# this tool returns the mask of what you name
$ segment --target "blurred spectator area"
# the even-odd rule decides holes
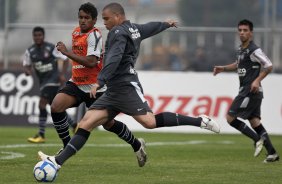
[[[156,70],[179,71],[212,71],[214,65],[222,65],[234,62],[236,58],[236,50],[240,44],[236,28],[219,28],[180,27],[177,29],[172,29],[168,30],[163,33],[152,38],[144,41],[140,54],[141,56],[137,68],[143,70]],[[274,48],[269,51],[265,51],[272,61],[276,72],[281,72],[281,59],[282,55],[280,54],[282,50],[281,43],[281,38],[282,34],[275,34],[272,47]],[[256,29],[254,32],[254,41],[259,45],[263,47],[264,43],[264,29]]]
[[[136,64],[136,69],[141,70],[178,71],[212,71],[213,65],[220,65],[230,63],[235,61],[235,51],[240,43],[238,39],[236,26],[237,22],[234,23],[234,27],[184,27],[179,16],[177,4],[180,0],[115,0],[124,6],[127,18],[136,23],[144,23],[150,21],[163,21],[169,19],[174,19],[179,21],[179,28],[173,28],[151,38],[145,40],[141,46],[140,55]],[[6,0],[13,4],[9,13],[10,17],[8,23],[7,34],[5,38],[5,30],[0,26],[0,68],[4,68],[4,58],[9,59],[7,64],[9,68],[19,68],[22,64],[22,56],[24,52],[32,43],[32,28],[35,26],[43,26],[46,31],[46,40],[55,44],[59,41],[65,42],[68,47],[71,48],[71,33],[74,27],[78,25],[77,16],[79,6],[88,1],[82,0],[36,0]],[[274,64],[274,71],[278,72],[282,72],[282,33],[281,29],[274,30],[267,28],[261,28],[255,27],[254,34],[254,40],[267,54]],[[104,29],[103,23],[101,17],[101,12],[104,6],[113,1],[107,0],[93,2],[97,8],[99,12],[97,27],[101,28],[104,40],[104,42],[108,31]],[[5,19],[1,16],[0,23]],[[1,6],[5,0],[0,0]]]

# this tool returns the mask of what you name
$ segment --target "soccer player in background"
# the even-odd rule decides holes
[[[231,64],[223,66],[214,66],[214,75],[227,71],[237,71],[240,83],[239,93],[234,100],[226,116],[228,123],[233,127],[254,141],[255,145],[255,151],[254,156],[257,157],[261,152],[264,144],[268,154],[264,162],[274,162],[279,160],[279,156],[276,151],[271,142],[267,132],[261,122],[261,105],[263,97],[263,90],[260,82],[272,71],[272,64],[268,57],[264,53],[252,40],[253,34],[253,23],[248,20],[243,20],[238,23],[238,32],[241,42],[241,44],[237,52],[237,60]],[[247,119],[253,129],[249,128],[245,123],[237,118]]]
[[[98,92],[96,98],[90,98],[90,89],[97,83],[97,76],[102,68],[103,50],[103,46],[102,35],[99,29],[95,27],[98,13],[96,7],[90,3],[85,3],[80,6],[78,14],[79,26],[75,28],[72,34],[72,52],[68,51],[64,43],[60,42],[57,43],[57,49],[63,54],[72,60],[72,78],[66,83],[65,87],[60,90],[56,96],[51,106],[51,113],[53,120],[54,126],[57,130],[58,134],[64,145],[65,148],[71,139],[68,129],[68,126],[66,109],[79,106],[79,105],[84,102],[88,108],[106,89],[106,86],[102,87]],[[102,125],[106,130],[116,134],[127,143],[131,145],[137,157],[138,163],[140,167],[144,166],[146,161],[145,143],[142,138],[136,139],[132,133],[124,123],[116,120],[112,120]]]
[[[56,48],[55,45],[44,41],[45,36],[45,32],[44,28],[40,27],[35,27],[32,32],[34,44],[28,48],[25,52],[23,59],[23,63],[24,69],[26,75],[31,75],[33,68],[36,75],[39,80],[40,88],[39,113],[39,132],[33,137],[28,138],[28,141],[32,143],[41,143],[45,142],[45,130],[47,118],[47,114],[46,105],[51,104],[53,99],[58,91],[61,84],[65,82],[65,74],[67,69],[68,63],[68,58],[60,53]],[[58,66],[58,60],[63,60],[63,66],[61,71],[59,71]],[[72,124],[73,123],[71,119],[68,119],[68,123]]]
[[[86,142],[92,130],[96,127],[105,123],[109,120],[113,119],[118,113],[122,112],[131,116],[142,125],[146,128],[150,129],[162,127],[179,126],[183,125],[190,126],[195,126],[203,128],[219,133],[220,129],[219,125],[207,116],[195,117],[197,118],[182,115],[175,113],[166,112],[154,115],[144,98],[142,87],[139,81],[137,73],[134,68],[139,52],[141,41],[176,25],[176,21],[158,22],[152,22],[145,24],[135,24],[126,19],[125,13],[123,7],[117,3],[110,3],[104,7],[102,14],[105,26],[109,31],[106,42],[105,49],[104,66],[98,76],[98,80],[91,90],[91,95],[95,97],[98,94],[95,92],[107,83],[107,91],[95,101],[90,107],[80,122],[79,127],[76,133],[61,153],[55,156],[49,156],[39,151],[38,154],[41,159],[46,161],[53,162],[58,169],[68,159],[81,149]]]

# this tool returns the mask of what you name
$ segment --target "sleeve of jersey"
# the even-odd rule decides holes
[[[65,61],[66,59],[67,61],[68,57],[64,55],[60,52],[58,51],[56,47],[55,47],[52,52],[52,53],[55,58],[59,58]]]
[[[157,34],[165,30],[171,26],[168,23],[164,22],[150,22],[146,24],[142,24],[138,25],[137,26],[140,31],[142,40]]]
[[[87,56],[93,55],[99,58],[101,57],[102,51],[102,37],[99,32],[95,31],[91,32],[93,33],[90,33],[87,39],[88,44],[87,51]]]
[[[30,66],[31,65],[30,54],[28,50],[26,50],[23,56],[23,66]]]
[[[118,67],[121,61],[126,45],[127,39],[126,40],[126,35],[123,35],[118,29],[110,32],[108,36],[108,48],[105,54],[106,55],[104,59],[104,66],[102,70],[100,72],[98,76],[98,82],[100,86],[103,86],[105,83],[113,78],[114,74]]]
[[[254,61],[259,63],[264,67],[262,68],[267,68],[271,66],[272,66],[272,62],[270,60],[260,48],[257,49],[252,53],[250,57],[252,61]]]

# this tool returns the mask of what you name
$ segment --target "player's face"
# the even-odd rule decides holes
[[[96,19],[97,21],[96,17],[95,19],[92,19],[91,15],[84,12],[85,11],[80,10],[78,14],[79,24],[80,28],[82,33],[85,33],[92,29],[96,23]]]
[[[104,9],[106,10],[103,10],[102,15],[102,19],[103,17],[105,27],[109,30],[110,30],[115,26],[119,24],[119,16],[108,9]]]
[[[238,28],[238,33],[240,37],[241,42],[244,43],[250,41],[252,37],[252,33],[253,34],[248,25],[240,25]]]
[[[43,32],[39,31],[37,31],[33,33],[33,39],[35,44],[37,45],[41,45],[44,41],[44,36]]]

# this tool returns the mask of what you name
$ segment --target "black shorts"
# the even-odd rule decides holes
[[[67,81],[64,87],[57,92],[59,93],[63,93],[67,94],[76,98],[77,103],[73,105],[73,107],[77,107],[82,103],[84,102],[88,108],[89,107],[95,102],[96,98],[90,98],[90,94],[88,93],[86,93],[78,88],[77,85],[72,82],[68,81]],[[99,93],[97,94],[97,98],[103,94]]]
[[[255,117],[260,118],[261,118],[261,108],[262,98],[255,97],[251,96],[245,96],[247,97],[241,96],[236,96],[229,109],[228,114],[229,115],[235,117],[239,117],[243,119],[247,119],[249,120]]]
[[[40,91],[40,97],[43,98],[47,99],[49,104],[51,104],[59,89],[59,86],[47,86],[43,87]]]
[[[148,113],[146,112],[152,112],[145,99],[143,94],[143,90],[140,83],[134,82],[128,82],[120,84],[110,87],[108,85],[107,91],[93,103],[89,109],[106,109],[108,110],[110,115],[110,119],[115,117],[118,113],[122,112],[123,113],[131,116],[138,115],[144,115]]]

